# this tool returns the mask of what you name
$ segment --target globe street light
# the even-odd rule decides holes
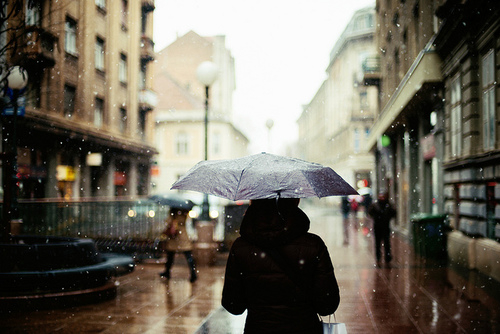
[[[18,99],[20,95],[20,91],[26,87],[28,82],[28,75],[25,69],[15,66],[9,69],[7,80],[8,94],[11,99],[12,113],[7,108],[3,110],[4,119],[3,134],[3,166],[2,170],[4,194],[3,202],[2,235],[5,242],[9,240],[11,232],[11,223],[15,222],[19,222],[17,203],[17,121],[19,104]]]
[[[218,69],[217,65],[212,62],[208,61],[203,61],[198,67],[196,71],[196,75],[199,82],[205,86],[205,104],[204,127],[204,159],[208,161],[208,119],[209,97],[209,88],[214,82],[217,78],[218,74]],[[204,194],[202,206],[202,211],[200,217],[201,221],[210,221],[209,209],[208,194]]]

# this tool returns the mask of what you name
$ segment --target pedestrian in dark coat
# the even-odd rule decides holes
[[[322,333],[322,326],[317,314],[328,315],[334,313],[340,303],[340,295],[331,260],[326,246],[319,236],[308,233],[310,222],[305,213],[297,207],[300,199],[252,200],[243,218],[240,231],[240,237],[233,243],[227,263],[222,299],[222,306],[232,314],[241,314],[248,309],[244,333],[296,333],[307,334]],[[283,261],[275,261],[277,252]],[[282,263],[287,263],[289,267],[284,267]]]
[[[373,220],[373,227],[375,238],[375,249],[377,265],[380,265],[381,257],[381,251],[382,243],[384,246],[384,254],[385,262],[388,263],[392,260],[390,238],[390,220],[396,216],[396,211],[389,201],[387,193],[380,193],[377,201],[370,205],[368,209],[368,214]]]

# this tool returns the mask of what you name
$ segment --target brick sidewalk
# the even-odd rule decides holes
[[[343,233],[340,215],[312,213],[311,218],[311,231],[322,236],[330,251],[341,291],[341,303],[336,315],[337,321],[346,322],[348,333],[500,333],[500,283],[486,279],[475,272],[463,271],[439,265],[415,256],[412,247],[402,237],[395,235],[392,241],[394,259],[390,267],[377,268],[374,264],[373,249],[371,236],[362,233],[356,221],[349,226],[349,245],[343,245]],[[220,255],[217,266],[200,268],[199,280],[194,284],[189,283],[189,271],[182,256],[178,256],[169,283],[157,274],[163,270],[163,263],[144,263],[138,265],[133,273],[119,278],[118,294],[115,299],[96,304],[53,310],[26,311],[0,314],[0,333],[175,333],[190,334],[195,332],[225,334],[241,333],[242,317],[231,316],[219,306],[223,283],[225,255]]]

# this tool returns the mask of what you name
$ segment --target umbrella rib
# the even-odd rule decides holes
[[[240,174],[240,175],[237,186],[236,187],[235,192],[233,196],[233,200],[236,200],[236,197],[239,191],[241,182],[242,180],[242,176],[245,171],[245,169],[243,169]]]
[[[251,167],[258,159],[259,161],[260,156],[257,156],[254,160],[250,161],[246,167],[244,168],[242,168],[238,182],[233,198],[233,200],[237,200],[237,195],[240,189],[240,185],[242,181],[243,175],[247,169]]]

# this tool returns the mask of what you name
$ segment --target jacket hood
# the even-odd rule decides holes
[[[242,238],[256,245],[264,247],[279,246],[284,245],[296,238],[304,234],[309,230],[310,222],[306,214],[297,206],[298,202],[296,199],[280,199],[279,201],[266,199],[264,200],[254,200],[248,208],[243,218],[240,230],[240,234]]]

